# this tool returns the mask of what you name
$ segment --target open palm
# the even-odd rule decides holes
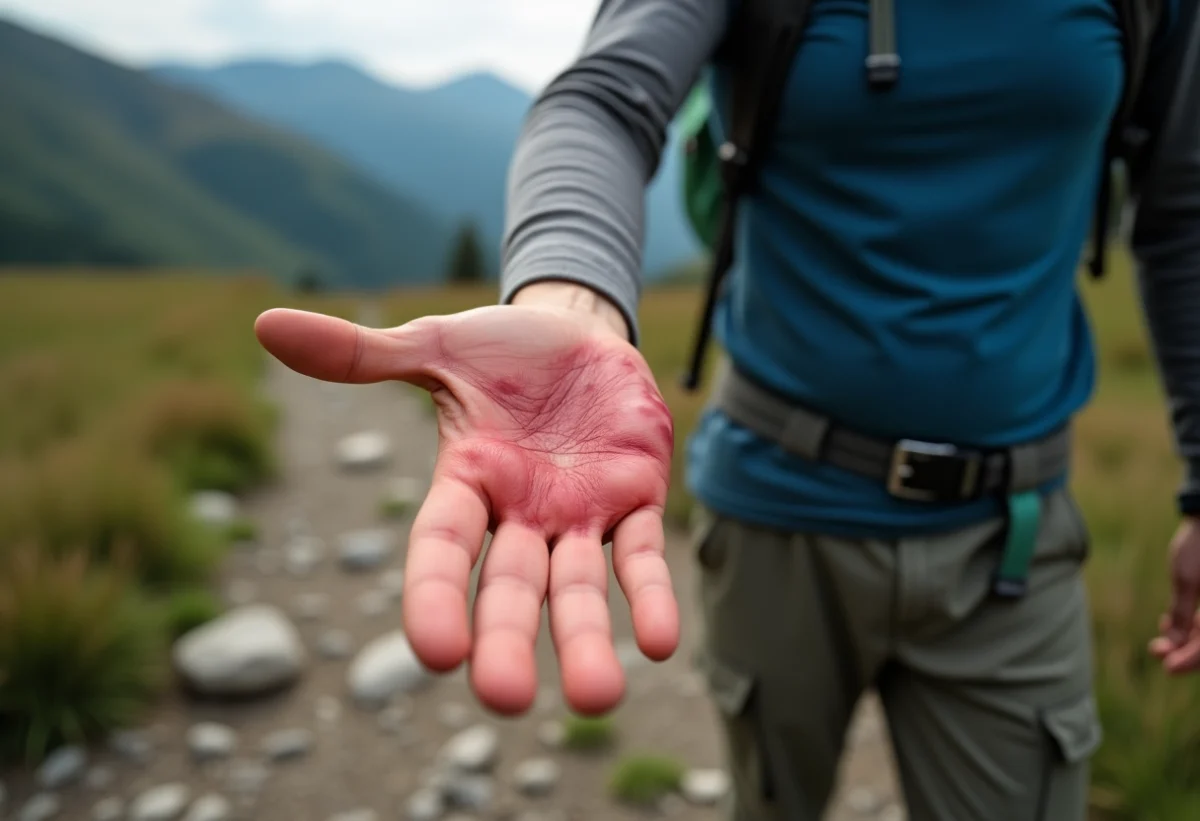
[[[669,657],[678,643],[678,611],[663,553],[663,514],[673,442],[672,421],[647,365],[633,346],[613,333],[589,325],[572,312],[549,307],[491,306],[447,316],[425,317],[390,330],[371,329],[319,314],[279,309],[260,315],[255,330],[263,346],[294,371],[328,381],[355,383],[401,380],[429,389],[437,405],[440,444],[432,486],[413,524],[406,569],[402,616],[414,651],[429,669],[447,672],[469,658],[471,683],[481,702],[506,715],[524,712],[532,703],[537,686],[534,650],[543,602],[548,598],[551,633],[561,667],[564,696],[571,707],[586,714],[609,710],[624,695],[623,673],[614,650],[607,601],[608,564],[601,545],[612,539],[614,573],[631,606],[636,639],[642,651],[653,660]],[[481,572],[471,628],[468,613],[469,577],[489,530],[493,535]]]

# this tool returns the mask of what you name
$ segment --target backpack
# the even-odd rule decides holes
[[[737,0],[738,7],[716,56],[732,67],[732,96],[728,138],[719,144],[713,132],[713,109],[706,76],[694,85],[679,114],[679,126],[683,139],[683,197],[686,214],[694,233],[711,255],[702,313],[682,387],[690,393],[699,387],[711,329],[712,314],[725,276],[732,265],[737,202],[752,189],[784,88],[813,0]],[[1105,144],[1101,182],[1095,206],[1090,270],[1094,278],[1103,277],[1107,242],[1113,208],[1113,186],[1118,184],[1124,197],[1135,193],[1134,167],[1149,135],[1130,124],[1145,72],[1150,45],[1163,13],[1163,0],[1113,0],[1124,42],[1125,86]],[[872,89],[884,92],[898,81],[902,64],[896,50],[892,0],[869,0],[869,52],[865,61],[865,78]]]

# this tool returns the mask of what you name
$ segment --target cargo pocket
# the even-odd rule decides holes
[[[1047,740],[1047,759],[1042,778],[1042,784],[1037,821],[1082,821],[1086,818],[1089,777],[1089,760],[1102,741],[1102,731],[1093,697],[1090,693],[1074,701],[1042,711],[1041,721]]]
[[[764,740],[762,717],[758,708],[758,693],[754,677],[706,654],[700,654],[699,664],[707,682],[710,696],[719,714],[726,747],[726,762],[733,784],[733,819],[763,819],[776,798],[776,788]]]

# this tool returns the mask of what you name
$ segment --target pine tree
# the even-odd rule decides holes
[[[467,223],[459,231],[454,243],[446,278],[449,283],[457,285],[479,284],[487,280],[486,266],[475,226],[471,223]]]

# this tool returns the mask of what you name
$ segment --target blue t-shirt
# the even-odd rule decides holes
[[[870,91],[865,81],[868,0],[816,0],[785,94],[774,143],[762,172],[760,192],[741,207],[736,263],[715,317],[715,334],[737,366],[759,382],[865,434],[981,446],[1000,446],[1034,440],[1062,424],[1089,399],[1096,364],[1089,328],[1076,288],[1076,272],[1091,223],[1106,133],[1122,89],[1121,37],[1111,0],[901,0],[896,3],[897,42],[903,62],[900,83],[887,92]],[[713,509],[770,526],[838,534],[882,537],[961,526],[996,510],[996,500],[937,506],[894,499],[878,482],[791,455],[711,411],[689,440],[688,486],[700,501]],[[726,110],[728,78],[718,69],[713,78],[717,110]]]

